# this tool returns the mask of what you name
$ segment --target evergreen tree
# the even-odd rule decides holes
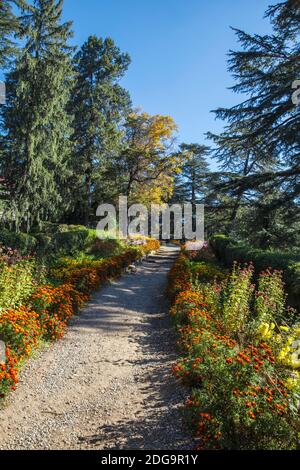
[[[173,199],[182,202],[189,202],[193,204],[203,203],[207,188],[207,176],[209,171],[209,167],[206,158],[209,152],[209,148],[203,145],[195,144],[180,144],[180,152],[182,159],[181,173],[176,177],[175,184],[175,189]]]
[[[236,81],[232,91],[244,94],[246,99],[238,105],[229,109],[223,108],[216,110],[216,116],[228,123],[225,132],[220,136],[211,136],[217,145],[216,155],[227,174],[222,183],[222,189],[237,202],[243,202],[243,195],[248,194],[249,202],[265,209],[265,205],[259,200],[267,195],[268,207],[270,211],[292,204],[299,205],[300,187],[299,181],[300,171],[300,107],[295,106],[292,101],[292,84],[300,75],[299,55],[300,51],[299,32],[299,2],[285,1],[269,9],[267,15],[274,27],[274,35],[250,35],[240,30],[235,31],[243,50],[230,52],[229,67]],[[236,215],[236,207],[232,212]]]
[[[273,159],[275,154],[280,166],[274,171],[270,170],[261,172],[255,177],[250,177],[240,182],[255,185],[271,180],[279,187],[286,183],[293,192],[295,174],[299,174],[299,128],[300,108],[295,106],[292,102],[292,84],[300,75],[299,55],[300,51],[299,32],[299,23],[297,28],[286,20],[282,27],[282,14],[287,11],[287,7],[291,8],[290,17],[299,10],[298,3],[289,1],[280,4],[268,11],[268,15],[271,19],[274,26],[275,35],[251,35],[239,30],[235,30],[243,50],[230,53],[230,70],[237,82],[232,91],[245,94],[247,98],[241,104],[229,109],[220,108],[216,112],[217,117],[227,120],[231,125],[235,125],[232,135],[236,138],[237,145],[243,145],[249,148],[253,141],[260,142],[261,149]],[[248,132],[240,134],[235,131],[237,127],[242,128],[241,123]]]
[[[17,21],[15,17],[12,12],[11,5],[9,0],[0,0],[0,68],[6,65],[8,60],[14,51],[14,44],[11,37],[12,33],[16,31],[17,27]]]
[[[42,220],[58,221],[68,204],[66,200],[67,192],[66,183],[69,176],[69,163],[70,153],[69,138],[70,134],[69,119],[66,109],[70,96],[72,70],[71,65],[71,49],[67,44],[70,37],[70,23],[61,23],[63,0],[34,0],[33,5],[22,4],[19,35],[24,45],[13,70],[7,75],[7,93],[8,103],[4,110],[4,122],[6,133],[2,143],[2,173],[9,187],[10,195],[10,217],[16,230],[22,229],[29,231],[32,226],[39,225]]]
[[[130,107],[130,101],[129,94],[117,83],[126,71],[130,63],[130,57],[126,54],[121,52],[112,39],[108,38],[104,40],[91,35],[74,58],[74,66],[77,76],[71,102],[71,114],[75,115],[73,125],[74,131],[72,139],[74,145],[73,156],[73,172],[80,177],[75,179],[73,196],[76,206],[75,217],[87,225],[96,205],[98,205],[102,198],[108,199],[110,191],[104,173],[109,165],[110,159],[120,154],[122,143],[122,135],[121,125],[125,118]]]

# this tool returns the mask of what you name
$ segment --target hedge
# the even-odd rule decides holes
[[[11,248],[16,249],[23,254],[27,254],[32,252],[36,250],[38,243],[37,239],[33,236],[28,234],[22,233],[16,233],[12,232],[5,228],[1,228],[0,233],[0,244]]]
[[[11,248],[16,249],[24,255],[30,254],[36,252],[41,255],[52,253],[51,254],[73,255],[86,249],[96,238],[96,231],[80,226],[73,226],[49,224],[45,225],[42,233],[26,234],[21,232],[17,233],[12,232],[5,228],[0,229],[0,244]]]

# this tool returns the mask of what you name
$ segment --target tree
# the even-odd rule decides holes
[[[80,177],[75,184],[76,215],[83,223],[88,224],[93,205],[104,192],[105,181],[103,175],[105,169],[110,158],[120,153],[122,136],[121,125],[127,115],[130,105],[129,94],[117,83],[122,78],[130,63],[129,55],[121,52],[112,39],[108,38],[104,40],[91,35],[74,58],[74,67],[77,76],[71,102],[71,112],[74,116],[72,141],[74,145],[73,158],[73,169]]]
[[[61,23],[63,0],[35,0],[32,6],[22,3],[20,21],[19,38],[25,43],[13,69],[7,76],[7,105],[4,110],[4,124],[6,131],[2,144],[2,173],[9,187],[10,199],[9,204],[11,221],[17,231],[21,228],[28,231],[34,226],[39,225],[42,220],[59,220],[68,204],[67,198],[69,193],[67,183],[69,177],[70,135],[70,120],[66,108],[69,99],[72,73],[71,62],[71,49],[67,44],[71,34],[70,29],[71,23]]]
[[[9,0],[0,0],[0,67],[5,66],[10,58],[14,51],[14,44],[12,40],[12,33],[17,30],[17,22],[16,18],[12,12],[11,5]]]
[[[177,127],[174,121],[171,117],[158,115],[152,116],[146,113],[140,113],[134,112],[129,115],[125,124],[125,138],[124,149],[119,157],[113,162],[116,185],[121,194],[125,195],[133,202],[138,202],[149,203],[153,201],[158,203],[162,202],[164,198],[169,199],[172,194],[173,188],[173,180],[174,176],[179,170],[180,157],[173,151],[174,135]]]
[[[227,174],[222,183],[222,190],[231,195],[238,204],[245,202],[243,197],[246,193],[250,203],[262,207],[259,199],[268,195],[268,206],[270,211],[276,210],[289,204],[298,205],[300,193],[299,171],[300,143],[299,137],[300,125],[300,108],[295,106],[292,101],[292,84],[300,75],[299,55],[300,51],[299,34],[299,22],[295,20],[299,15],[299,2],[285,1],[269,9],[266,13],[274,28],[274,35],[250,35],[240,30],[234,29],[239,41],[242,46],[242,50],[230,52],[229,69],[236,81],[232,91],[245,95],[245,100],[230,109],[220,108],[215,111],[217,117],[228,122],[225,132],[220,136],[211,136],[217,145],[216,155]],[[238,163],[232,173],[233,162]],[[236,215],[236,206],[231,214]]]
[[[197,144],[180,144],[180,152],[182,161],[181,170],[175,181],[175,185],[174,200],[181,202],[189,202],[193,204],[203,203],[207,188],[207,175],[209,171],[209,166],[206,159],[210,149],[206,146]]]

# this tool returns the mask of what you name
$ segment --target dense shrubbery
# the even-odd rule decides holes
[[[112,239],[109,238],[105,239],[95,239],[91,245],[88,251],[92,256],[104,258],[107,257],[107,253],[115,255],[121,253],[124,248],[124,243],[123,243],[118,239]]]
[[[69,225],[57,225],[48,223],[43,225],[43,232],[36,234],[35,235],[37,242],[37,252],[41,255],[46,255],[50,253],[60,255],[72,256],[77,254],[81,251],[86,250],[96,239],[96,231],[83,226]]]
[[[30,234],[10,232],[8,229],[2,228],[0,232],[0,243],[6,246],[17,250],[24,255],[35,253],[42,256],[57,255],[63,255],[72,256],[83,250],[86,250],[96,239],[96,231],[83,226],[46,223],[42,225],[42,232]]]
[[[228,266],[232,266],[235,261],[242,263],[248,263],[252,262],[254,265],[256,273],[258,273],[269,268],[280,270],[284,271],[284,280],[286,284],[288,293],[290,294],[291,298],[295,305],[299,306],[300,287],[300,252],[296,250],[292,251],[266,250],[255,249],[242,243],[237,243],[230,238],[223,235],[217,235],[211,238],[211,245],[217,257]]]
[[[211,267],[209,263],[205,282],[194,284],[192,277],[193,264],[186,254],[182,254],[174,266],[169,277],[169,291],[173,300],[172,313],[179,335],[179,344],[184,354],[174,369],[176,375],[183,383],[192,387],[192,395],[186,406],[187,416],[199,441],[199,449],[292,449],[296,448],[299,429],[298,407],[300,387],[299,376],[297,370],[300,366],[298,352],[294,349],[296,342],[300,337],[300,329],[291,322],[281,323],[283,317],[289,319],[289,312],[285,312],[285,297],[280,273],[268,271],[261,274],[257,291],[252,283],[254,269],[251,265],[245,268],[235,265],[233,271],[224,278],[224,273],[221,269],[219,277],[214,270],[209,281]]]
[[[18,250],[22,254],[29,254],[33,252],[37,249],[38,243],[37,239],[34,236],[23,233],[16,233],[12,232],[5,228],[1,228],[0,233],[0,243],[4,246],[13,248]]]
[[[23,304],[29,298],[41,276],[33,258],[24,257],[15,250],[5,248],[0,246],[0,314],[3,309],[14,308]]]
[[[0,397],[4,396],[10,389],[14,389],[18,379],[18,371],[21,364],[31,353],[41,340],[56,340],[62,337],[70,319],[90,297],[92,293],[111,279],[119,277],[127,266],[160,246],[158,241],[147,240],[140,246],[124,246],[123,251],[116,255],[97,260],[87,257],[80,260],[69,258],[60,259],[48,270],[47,277],[43,277],[43,269],[37,269],[35,260],[31,258],[24,258],[14,250],[1,250],[0,255],[0,339],[5,342],[7,360],[5,364],[0,364]]]

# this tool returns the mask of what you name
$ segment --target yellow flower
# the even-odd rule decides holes
[[[285,360],[286,357],[289,353],[291,349],[287,346],[283,348],[279,353],[277,357],[279,361],[281,361]]]
[[[280,326],[280,330],[286,332],[290,331],[289,330],[289,327],[285,326]]]
[[[291,359],[290,363],[292,367],[296,368],[300,368],[300,360],[299,353],[298,351],[296,352],[291,355]]]
[[[262,323],[258,328],[257,332],[258,336],[259,336],[264,339],[267,339],[272,337],[274,328],[275,328],[275,324],[273,323],[270,324],[266,323]]]
[[[296,388],[298,385],[298,379],[293,377],[291,377],[286,380],[285,385],[288,390],[292,390]]]
[[[274,339],[276,343],[277,342],[278,343],[282,342],[282,336],[279,334],[277,334]]]

